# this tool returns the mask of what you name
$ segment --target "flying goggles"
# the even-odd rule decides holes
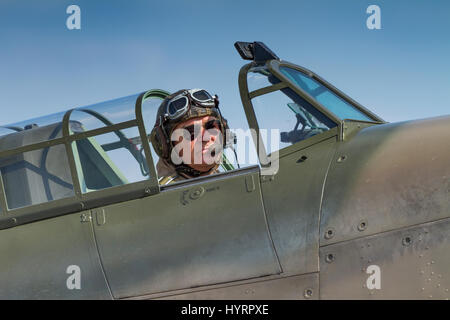
[[[190,89],[183,92],[170,100],[167,105],[166,113],[166,117],[172,120],[175,120],[186,114],[192,105],[201,107],[206,108],[218,108],[218,100],[217,96],[211,96],[206,90],[202,89]]]

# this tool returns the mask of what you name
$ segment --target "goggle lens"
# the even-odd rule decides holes
[[[210,94],[206,91],[205,90],[201,90],[193,93],[192,96],[196,99],[200,101],[206,101],[211,100],[213,99]]]
[[[175,115],[181,110],[188,106],[188,101],[187,97],[180,97],[179,99],[172,101],[169,103],[168,110],[170,115]]]
[[[170,119],[177,119],[188,111],[191,102],[205,108],[210,108],[216,106],[215,100],[207,91],[203,89],[196,90],[187,90],[182,94],[176,97],[168,103],[166,111]],[[191,101],[192,98],[195,101]]]

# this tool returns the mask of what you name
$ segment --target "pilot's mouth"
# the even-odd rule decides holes
[[[215,157],[216,153],[216,152],[214,149],[211,153],[211,156],[214,157]]]

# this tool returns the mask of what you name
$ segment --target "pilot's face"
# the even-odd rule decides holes
[[[219,120],[212,116],[204,116],[202,117],[194,118],[182,123],[178,124],[175,128],[172,135],[172,140],[174,140],[174,151],[178,153],[183,160],[184,163],[196,170],[202,172],[206,172],[219,163],[222,157],[223,149],[223,138]]]

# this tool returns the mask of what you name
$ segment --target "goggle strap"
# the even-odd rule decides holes
[[[166,140],[166,144],[169,145],[170,143],[170,141],[167,135],[167,132],[166,131],[163,123],[165,123],[162,120],[162,116],[160,116],[159,123],[160,121],[160,126],[162,129],[162,131]]]

